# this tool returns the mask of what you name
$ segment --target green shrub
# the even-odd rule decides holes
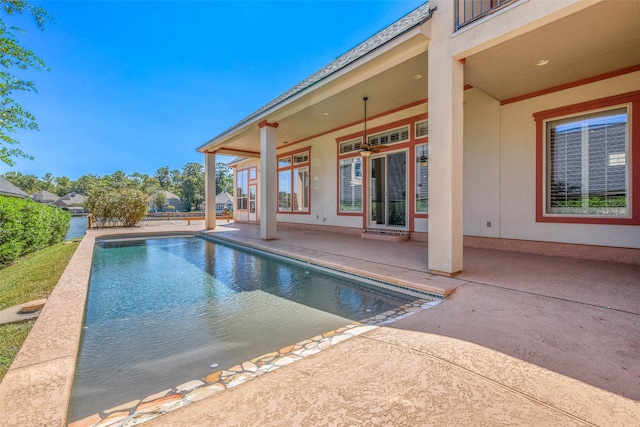
[[[70,226],[70,214],[57,207],[44,205],[28,200],[12,198],[0,196],[0,267],[7,265],[21,256],[60,242],[65,238]]]
[[[90,193],[85,203],[85,207],[93,217],[98,227],[117,226],[133,227],[143,219],[147,212],[147,201],[148,197],[144,192],[129,188],[97,188]]]

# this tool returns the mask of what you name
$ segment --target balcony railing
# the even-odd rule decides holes
[[[457,30],[479,19],[492,13],[517,0],[456,0],[455,7],[455,29]]]

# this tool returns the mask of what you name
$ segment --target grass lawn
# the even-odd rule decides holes
[[[0,270],[0,310],[34,300],[48,297],[55,286],[79,244],[79,240],[60,243],[25,256],[11,265]],[[0,380],[3,378],[35,321],[31,321],[19,324],[0,325]]]

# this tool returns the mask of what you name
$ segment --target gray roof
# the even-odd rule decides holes
[[[31,198],[35,201],[41,203],[52,203],[57,200],[59,199],[59,195],[53,194],[45,190],[41,190],[31,195]]]
[[[0,195],[23,198],[29,198],[28,194],[4,178],[0,176]]]
[[[230,194],[225,191],[222,192],[216,195],[215,200],[216,204],[221,203],[225,203],[232,202],[233,198]]]
[[[73,192],[66,195],[58,199],[54,203],[55,205],[60,207],[69,206],[82,206],[85,200],[85,196],[81,194]]]
[[[180,197],[176,195],[175,194],[165,190],[159,190],[155,192],[148,198],[149,202],[154,202],[155,198],[158,193],[164,193],[166,201],[173,200],[180,200]]]
[[[296,85],[284,93],[209,141],[200,148],[242,126],[261,114],[275,107],[282,102],[307,89],[325,78],[346,67],[352,63],[410,30],[422,24],[430,18],[431,12],[428,1],[416,9],[341,56],[317,72]]]

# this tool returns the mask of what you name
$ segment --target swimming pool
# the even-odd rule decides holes
[[[336,273],[319,271],[311,267],[196,237],[99,241],[94,252],[85,323],[72,394],[68,421],[74,421],[107,408],[169,388],[190,379],[203,378],[217,368],[223,369],[265,353],[362,319],[374,316],[416,299],[415,295],[407,295],[360,283]]]

